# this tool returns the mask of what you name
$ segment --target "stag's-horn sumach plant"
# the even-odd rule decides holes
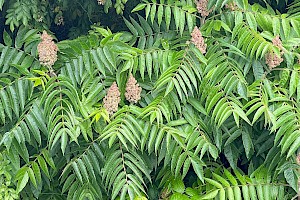
[[[300,123],[300,74],[299,69],[300,47],[300,0],[290,3],[286,1],[208,0],[129,0],[118,0],[52,1],[24,0],[12,1],[0,0],[1,13],[5,18],[5,23],[0,17],[0,27],[4,29],[0,49],[0,199],[17,199],[102,200],[213,199],[220,200],[235,199],[280,200],[297,198],[299,174]],[[55,43],[54,36],[59,39]]]

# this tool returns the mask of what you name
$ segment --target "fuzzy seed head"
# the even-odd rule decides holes
[[[206,52],[207,45],[206,45],[203,37],[202,36],[200,29],[199,30],[197,26],[193,29],[193,30],[191,34],[191,42],[203,53],[201,54],[205,54]]]
[[[266,63],[269,67],[270,71],[271,70],[276,67],[280,65],[283,60],[284,59],[280,56],[279,56],[273,52],[268,52],[265,57]]]
[[[53,66],[57,59],[57,54],[58,48],[56,44],[52,40],[53,38],[49,35],[48,35],[46,31],[43,31],[42,35],[41,36],[42,41],[39,43],[37,47],[39,56],[39,60],[42,65],[49,67]]]
[[[198,12],[199,13],[200,13],[202,17],[206,17],[208,16],[210,12],[207,7],[208,3],[208,0],[197,0],[195,1]]]
[[[131,103],[137,103],[141,98],[140,94],[141,94],[142,89],[137,82],[137,80],[132,76],[134,75],[130,74],[128,81],[126,85],[126,91],[125,96],[127,100]]]
[[[117,85],[116,82],[113,82],[113,83],[110,88],[109,88],[105,97],[103,100],[103,105],[105,109],[106,109],[110,116],[114,114],[118,109],[118,105],[120,102],[120,93]]]

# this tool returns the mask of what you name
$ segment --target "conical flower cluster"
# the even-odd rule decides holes
[[[97,0],[99,6],[100,5],[104,5],[105,4],[105,0]]]
[[[142,89],[139,85],[136,80],[133,76],[134,75],[130,74],[128,81],[126,85],[126,91],[125,96],[127,100],[131,103],[137,103],[141,98],[140,94],[141,94]]]
[[[280,36],[276,36],[272,41],[273,45],[276,46],[280,49],[280,56],[276,54],[273,52],[268,52],[265,57],[266,63],[268,65],[270,70],[278,66],[283,62],[283,58],[281,57],[283,54],[283,46],[281,41],[279,37]]]
[[[57,54],[58,48],[56,44],[52,40],[53,38],[49,35],[48,35],[46,31],[43,31],[42,35],[41,36],[42,41],[39,43],[37,47],[39,56],[39,60],[42,65],[50,67],[53,66],[57,59]]]
[[[116,82],[113,82],[113,83],[109,89],[108,88],[107,94],[104,99],[103,101],[103,105],[105,109],[106,109],[110,116],[114,114],[118,109],[118,105],[120,101],[120,93],[117,85]]]
[[[234,11],[238,9],[238,7],[236,3],[234,2],[232,2],[225,5],[226,8],[232,10],[230,11]]]
[[[197,26],[193,29],[193,30],[191,34],[191,42],[203,53],[201,54],[205,54],[206,52],[207,45],[205,43],[204,38],[203,38],[201,33]]]
[[[266,55],[265,60],[266,58],[266,63],[269,67],[269,69],[272,69],[280,65],[283,60],[283,58],[282,58],[274,53],[275,52],[268,52]]]
[[[208,16],[210,12],[207,7],[208,3],[208,0],[196,0],[195,2],[198,12],[199,13],[200,13],[202,17],[206,17]]]
[[[282,41],[281,41],[279,36],[278,35],[276,36],[275,37],[272,41],[273,45],[276,46],[281,50],[283,50],[283,48]]]

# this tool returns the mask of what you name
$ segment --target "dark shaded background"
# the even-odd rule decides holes
[[[91,5],[96,8],[93,12],[92,16],[89,16],[86,11],[87,8],[83,7],[85,0],[70,0],[69,3],[74,4],[73,7],[66,6],[63,11],[65,20],[65,25],[61,26],[57,26],[54,22],[53,18],[50,28],[51,31],[54,32],[58,40],[62,40],[70,38],[74,38],[80,35],[87,33],[91,25],[98,22],[103,26],[108,27],[114,32],[127,29],[123,22],[122,16],[117,14],[114,9],[110,9],[108,14],[104,13],[103,6],[97,6],[96,1],[92,2],[96,5]],[[5,1],[2,12],[0,10],[0,43],[3,43],[3,38],[2,38],[4,27],[8,32],[9,27],[5,25],[5,12],[7,9],[9,1]],[[278,10],[282,13],[286,12],[287,6],[293,2],[293,0],[288,0],[287,5],[285,0],[280,0],[278,5],[276,0],[267,0],[273,8]],[[139,0],[131,0],[127,2],[123,15],[126,17],[130,14],[131,10],[141,1]],[[66,16],[76,11],[72,9],[81,10],[83,15],[80,18],[70,19]],[[250,4],[256,3],[260,3],[264,7],[266,6],[263,0],[249,0]],[[55,4],[55,1],[51,2],[50,0],[50,4]],[[84,23],[79,22],[83,21]]]

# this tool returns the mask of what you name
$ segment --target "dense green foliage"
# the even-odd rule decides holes
[[[300,1],[289,2],[285,1],[209,0],[207,7],[209,14],[206,18],[199,14],[195,0],[130,0],[106,0],[105,5],[98,5],[97,0],[59,1],[18,0],[12,1],[0,0],[0,23],[3,34],[0,45],[0,199],[8,200],[19,199],[141,199],[169,199],[174,200],[197,199],[240,199],[279,200],[297,198],[299,167],[297,163],[297,156],[300,145]],[[58,58],[53,66],[43,66],[37,48],[41,41],[40,33],[44,30],[52,32],[65,40],[56,41],[58,48]],[[118,111],[110,116],[102,103],[113,81],[117,83],[121,95]],[[135,104],[126,100],[126,84],[131,73],[142,88],[140,100]],[[200,28],[206,47],[206,52],[196,47],[191,37],[195,25]],[[269,55],[282,61],[271,67]],[[274,38],[279,38],[283,45],[274,43]]]

